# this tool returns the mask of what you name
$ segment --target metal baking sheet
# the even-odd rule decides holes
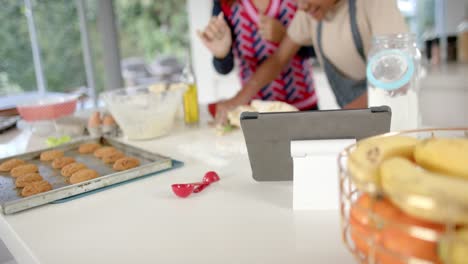
[[[12,158],[16,158],[21,159],[38,166],[40,175],[53,186],[53,190],[25,198],[20,195],[21,189],[16,188],[14,179],[8,173],[0,172],[0,203],[1,209],[4,214],[10,214],[32,208],[58,200],[104,187],[140,177],[163,170],[168,169],[172,167],[172,160],[167,157],[149,152],[117,141],[111,138],[104,137],[90,138],[52,148],[27,153],[10,157],[4,159],[0,159],[0,163]],[[52,149],[56,149],[64,151],[66,156],[75,158],[77,162],[84,163],[89,168],[95,170],[99,173],[100,177],[87,181],[76,184],[71,184],[66,181],[67,177],[61,176],[59,169],[53,169],[50,162],[44,162],[39,160],[40,153]],[[125,153],[125,155],[134,157],[140,159],[140,166],[135,168],[120,172],[117,172],[112,169],[112,165],[106,164],[92,154],[81,154],[77,152],[79,145],[87,142],[98,142],[104,145],[112,146]]]

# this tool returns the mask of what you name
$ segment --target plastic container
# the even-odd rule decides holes
[[[106,104],[108,109],[115,119],[127,138],[138,140],[150,139],[163,136],[168,134],[172,128],[177,110],[181,103],[184,89],[166,90],[154,92],[149,89],[146,87],[140,87],[121,89],[102,93],[101,97]]]
[[[385,201],[389,201],[384,194],[366,193],[359,190],[354,184],[355,180],[348,169],[347,162],[349,155],[357,145],[351,145],[338,155],[341,224],[342,238],[348,249],[356,259],[356,263],[369,264],[391,264],[420,263],[429,264],[452,263],[456,264],[467,263],[463,254],[468,254],[468,236],[463,237],[455,235],[460,232],[460,226],[453,222],[432,222],[406,214],[396,214],[399,210],[396,205]],[[458,128],[450,129],[442,128],[440,129],[425,129],[394,133],[389,133],[381,136],[403,135],[422,139],[434,137],[449,138],[468,138],[468,128]],[[441,215],[450,214],[452,217],[456,214],[462,213],[466,209],[444,199],[440,195],[418,196],[421,205],[428,203],[441,205]],[[398,193],[399,200],[409,199],[417,196],[407,193]],[[367,203],[362,203],[363,196],[367,198]],[[368,185],[374,184],[368,181]],[[377,188],[365,188],[371,190]]]
[[[76,95],[57,95],[53,94],[42,97],[33,98],[22,103],[17,105],[18,112],[23,119],[30,122],[35,121],[54,120],[63,117],[71,115],[75,112],[76,107],[78,99]]]
[[[399,34],[395,35],[386,35],[374,37],[372,47],[368,55],[367,72],[367,79],[369,84],[368,95],[369,106],[389,105],[392,110],[392,114],[391,131],[397,131],[415,129],[420,126],[419,106],[418,95],[418,87],[417,83],[419,70],[421,62],[421,54],[416,45],[415,37],[410,34]]]

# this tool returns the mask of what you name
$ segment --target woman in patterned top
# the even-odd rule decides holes
[[[294,0],[214,0],[213,16],[204,31],[198,33],[204,44],[212,53],[214,57],[213,62],[216,70],[223,75],[228,73],[234,68],[234,58],[238,59],[242,86],[246,83],[255,72],[258,67],[275,52],[286,33],[286,29],[294,17],[297,7]],[[247,104],[254,99],[270,100],[286,102],[302,110],[310,110],[317,109],[317,101],[312,74],[312,70],[309,58],[313,52],[311,46],[301,48],[276,77],[269,83],[263,86],[253,97],[237,100],[238,96],[217,104],[216,115],[218,122],[224,122],[227,111],[237,106]]]

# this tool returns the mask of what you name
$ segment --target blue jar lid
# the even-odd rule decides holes
[[[395,90],[400,88],[409,83],[412,78],[414,74],[415,70],[414,62],[407,53],[397,49],[390,49],[388,50],[384,50],[377,53],[371,58],[367,65],[366,73],[367,77],[369,83],[377,88],[389,91]],[[402,74],[397,79],[389,81],[384,81],[380,79],[374,75],[374,68],[385,59],[389,59],[387,58],[392,58],[397,60],[402,63],[405,69],[404,74]]]

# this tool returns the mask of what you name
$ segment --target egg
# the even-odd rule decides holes
[[[99,127],[101,125],[101,121],[100,114],[99,112],[94,112],[90,117],[88,121],[88,127],[93,128]]]
[[[105,115],[103,119],[103,125],[108,126],[115,125],[116,123],[116,122],[113,117],[112,115]]]

